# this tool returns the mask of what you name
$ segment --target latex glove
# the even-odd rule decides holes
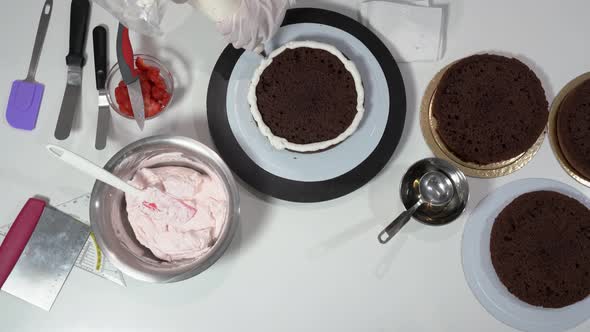
[[[282,23],[286,11],[292,4],[294,0],[241,0],[238,9],[232,14],[224,17],[219,21],[217,21],[217,27],[226,40],[236,48],[243,48],[247,50],[259,52],[263,50],[263,43],[271,39]],[[207,0],[216,2],[218,5],[222,2],[235,2],[235,0]],[[200,0],[201,2],[206,0]]]
[[[163,16],[165,12],[164,0],[92,0],[110,13],[120,22],[131,30],[147,35],[155,36],[159,36],[163,34],[160,25]]]

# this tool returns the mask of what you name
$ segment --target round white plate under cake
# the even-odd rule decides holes
[[[540,332],[551,332],[562,331],[573,328],[590,318],[590,297],[569,306],[557,309],[539,307],[530,305],[520,300],[510,293],[498,278],[491,261],[490,244],[491,229],[497,216],[509,203],[522,194],[535,191],[546,190],[558,192],[573,198],[590,208],[590,200],[577,190],[567,185],[557,181],[546,179],[532,178],[512,182],[503,186],[496,190],[481,201],[470,216],[465,225],[462,242],[462,257],[464,274],[467,282],[473,293],[485,309],[497,319],[512,327],[523,331]]]
[[[228,118],[231,129],[241,147],[255,163],[270,173],[286,179],[309,182],[327,180],[345,174],[366,159],[379,143],[385,129],[389,112],[389,99],[386,79],[375,57],[363,43],[349,34],[337,28],[315,23],[305,23],[283,27],[267,47],[274,49],[290,41],[300,41],[311,40],[333,45],[354,63],[361,74],[363,87],[366,92],[365,101],[367,111],[356,131],[341,143],[320,153],[300,153],[287,150],[277,150],[269,142],[267,138],[261,135],[251,114],[249,104],[244,102],[247,98],[251,79],[261,62],[260,56],[253,54],[245,54],[237,61],[229,81],[227,102]]]
[[[209,127],[216,146],[224,159],[242,180],[263,193],[286,200],[302,202],[314,202],[328,200],[350,193],[368,182],[385,166],[400,140],[405,118],[405,92],[402,77],[395,61],[383,43],[369,30],[357,21],[337,13],[319,9],[299,8],[288,11],[283,25],[273,39],[266,44],[267,53],[288,42],[310,40],[333,45],[354,63],[360,72],[365,94],[365,113],[356,131],[340,144],[319,152],[302,153],[274,148],[265,136],[261,134],[251,113],[248,97],[250,83],[263,58],[259,55],[234,49],[230,46],[224,50],[215,67],[211,79],[207,98]]]

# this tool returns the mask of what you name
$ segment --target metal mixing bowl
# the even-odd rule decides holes
[[[180,166],[189,167],[217,178],[223,183],[228,201],[228,205],[225,223],[216,242],[208,253],[197,259],[169,262],[158,259],[150,251],[138,242],[128,221],[124,193],[99,181],[95,182],[91,195],[90,208],[90,216],[91,226],[99,246],[107,258],[124,273],[136,279],[148,282],[163,283],[180,281],[196,275],[205,270],[220,258],[229,245],[237,227],[239,212],[239,198],[237,186],[229,169],[216,153],[204,145],[189,138],[174,136],[154,136],[139,140],[123,148],[108,161],[104,168],[123,179],[130,180],[139,168],[155,157],[170,153],[181,154],[186,161],[161,160],[149,165],[151,167],[166,166]]]

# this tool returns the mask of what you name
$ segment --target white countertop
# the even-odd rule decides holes
[[[437,228],[411,222],[385,247],[375,239],[380,229],[403,209],[397,192],[402,174],[414,161],[432,155],[420,133],[417,105],[428,82],[439,69],[455,59],[486,50],[514,54],[533,64],[545,87],[550,103],[560,88],[576,76],[590,70],[590,45],[588,41],[590,2],[584,0],[568,1],[456,0],[449,4],[446,52],[441,62],[401,64],[408,100],[406,125],[401,144],[385,169],[370,184],[342,198],[319,204],[296,204],[263,198],[241,188],[242,209],[241,226],[227,253],[211,269],[187,281],[164,285],[145,284],[128,279],[126,289],[75,268],[50,312],[45,312],[5,293],[0,294],[0,331],[9,331],[309,331],[513,331],[487,313],[470,292],[463,275],[460,252],[462,230],[467,217],[480,200],[498,186],[519,178],[544,177],[560,180],[590,196],[590,189],[574,181],[559,167],[547,138],[537,156],[523,169],[505,177],[489,180],[469,179],[471,199],[464,215],[452,224]],[[96,4],[92,7],[83,88],[83,110],[78,114],[77,127],[66,141],[57,142],[53,136],[65,84],[65,56],[68,49],[69,1],[56,0],[36,78],[46,86],[37,128],[31,133],[10,128],[2,116],[0,122],[0,150],[4,154],[0,166],[0,224],[11,222],[29,196],[44,195],[55,205],[90,191],[93,180],[67,167],[44,152],[45,143],[58,143],[102,165],[120,148],[142,136],[158,133],[171,133],[193,137],[212,146],[206,121],[205,102],[209,75],[225,43],[202,14],[186,12],[186,18],[171,23],[178,28],[160,40],[133,39],[136,51],[145,51],[171,64],[178,85],[172,111],[147,124],[147,130],[140,136],[134,124],[113,114],[114,121],[106,150],[94,150],[97,112],[91,29],[100,22],[109,25],[110,64],[115,63],[115,20]],[[0,66],[0,104],[6,105],[11,82],[25,77],[43,0],[9,1],[0,12],[2,51]],[[306,1],[306,3],[351,13],[357,0]],[[589,320],[574,331],[590,331]]]

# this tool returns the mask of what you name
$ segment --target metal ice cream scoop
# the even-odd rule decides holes
[[[437,171],[430,171],[422,176],[419,181],[419,187],[420,195],[418,201],[411,207],[402,213],[393,221],[379,234],[378,239],[383,244],[387,242],[407,223],[418,208],[424,204],[428,204],[434,206],[442,206],[450,202],[454,194],[454,187],[452,182],[449,177],[442,173]]]

